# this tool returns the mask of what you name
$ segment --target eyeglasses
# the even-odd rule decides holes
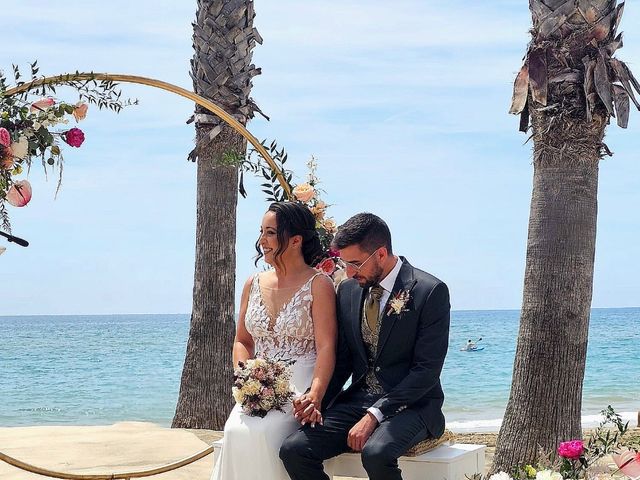
[[[361,263],[358,265],[354,263],[345,261],[340,258],[337,260],[337,264],[342,268],[347,269],[345,268],[350,267],[355,270],[358,271],[370,260],[379,249],[380,248],[378,248]]]

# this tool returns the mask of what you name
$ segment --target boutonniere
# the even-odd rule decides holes
[[[390,298],[387,304],[387,316],[392,315],[390,314],[400,315],[404,312],[409,311],[408,305],[411,299],[411,292],[413,288],[417,282],[415,280],[408,289],[405,289],[398,292]]]

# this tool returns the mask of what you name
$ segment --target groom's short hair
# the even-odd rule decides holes
[[[347,220],[344,224],[340,226],[334,238],[332,243],[335,248],[340,249],[354,245],[358,245],[363,250],[369,253],[373,253],[377,249],[383,246],[387,249],[388,253],[392,254],[392,246],[390,230],[386,223],[379,217],[370,213],[358,213]]]

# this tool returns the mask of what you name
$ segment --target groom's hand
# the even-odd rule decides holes
[[[294,418],[304,425],[311,422],[313,426],[316,423],[322,423],[322,418],[320,414],[320,401],[308,393],[306,393],[298,397],[293,400]]]
[[[361,452],[365,444],[378,425],[378,421],[371,413],[367,413],[358,423],[353,426],[349,432],[347,442],[348,446],[355,452]]]

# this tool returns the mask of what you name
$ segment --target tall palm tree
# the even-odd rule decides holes
[[[596,232],[598,174],[599,160],[610,153],[603,141],[606,126],[614,115],[622,128],[627,127],[630,99],[639,108],[632,89],[640,92],[640,86],[624,63],[613,57],[622,44],[622,36],[616,33],[625,6],[613,0],[529,0],[533,21],[532,36],[522,68],[516,79],[511,113],[521,115],[520,130],[527,132],[531,120],[534,174],[528,237],[523,301],[511,392],[498,440],[492,471],[509,470],[512,466],[533,461],[539,445],[553,453],[559,441],[581,438],[581,406],[592,290]]]
[[[235,331],[235,256],[238,167],[236,160],[246,153],[246,141],[230,127],[198,106],[194,116],[196,128],[196,147],[188,157],[197,162],[197,214],[195,267],[191,324],[176,413],[172,423],[172,427],[221,429],[232,405],[231,387],[232,377],[231,349]],[[250,97],[252,78],[261,71],[251,63],[253,46],[263,41],[253,25],[254,5],[252,0],[198,0],[193,39],[194,56],[191,62],[191,74],[195,92],[217,103],[244,125],[259,109]]]

